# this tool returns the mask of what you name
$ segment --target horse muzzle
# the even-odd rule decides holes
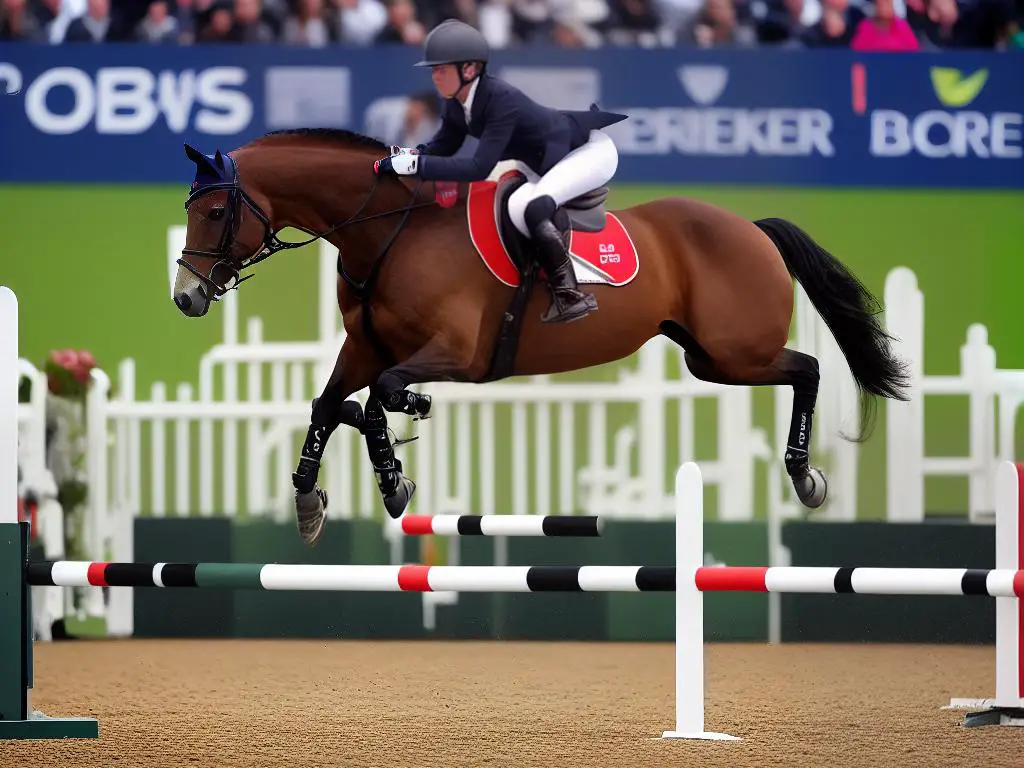
[[[196,291],[192,292],[183,292],[177,293],[174,297],[174,303],[185,316],[192,317],[202,317],[208,313],[210,303],[200,285]]]
[[[179,265],[173,292],[173,300],[178,309],[187,317],[203,317],[208,313],[211,302],[209,292],[205,284],[192,273]]]

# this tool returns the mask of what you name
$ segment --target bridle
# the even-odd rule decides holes
[[[416,203],[423,180],[418,178],[409,205],[366,216],[361,215],[371,200],[381,177],[375,174],[373,184],[359,208],[348,218],[319,233],[313,233],[303,228],[292,227],[313,235],[309,239],[299,242],[283,242],[272,228],[269,218],[254,199],[241,187],[235,162],[229,154],[223,154],[224,174],[230,180],[194,185],[184,205],[186,212],[194,201],[210,193],[222,190],[227,191],[227,202],[224,212],[225,221],[216,250],[183,249],[177,263],[191,273],[207,287],[210,298],[216,302],[229,291],[255,275],[240,276],[241,271],[266,259],[279,251],[304,246],[350,225],[402,213],[402,219],[373,262],[369,274],[361,280],[355,280],[346,272],[339,248],[338,272],[364,304],[368,302],[383,261],[413,209],[434,205],[433,201]],[[253,254],[239,260],[234,259],[231,254],[241,221],[241,204],[249,209],[264,226],[264,235],[261,245]],[[203,275],[183,258],[188,255],[217,259],[208,275]]]

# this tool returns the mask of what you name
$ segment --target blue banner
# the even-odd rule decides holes
[[[791,185],[1024,188],[1024,52],[963,52],[865,55],[846,51],[707,51],[687,49],[648,50],[611,47],[591,51],[535,50],[496,53],[491,70],[549,106],[585,110],[592,101],[631,118],[609,129],[621,153],[617,180],[671,183],[751,183]],[[40,46],[0,44],[0,181],[53,182],[188,182],[191,172],[181,146],[188,141],[206,152],[229,150],[271,129],[331,125],[364,132],[390,143],[399,141],[410,95],[431,89],[428,71],[411,67],[419,51],[399,46],[369,49],[250,46]]]

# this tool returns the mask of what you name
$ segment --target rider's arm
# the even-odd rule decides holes
[[[447,157],[452,155],[461,147],[466,135],[466,131],[458,126],[447,114],[448,109],[446,104],[446,109],[442,116],[442,122],[433,138],[429,142],[417,146],[421,154]]]
[[[469,157],[450,157],[428,156],[420,159],[419,174],[425,180],[470,181],[478,181],[486,179],[500,159],[512,135],[516,121],[516,111],[510,102],[493,99],[488,102],[487,112],[484,117],[485,127],[474,154]]]

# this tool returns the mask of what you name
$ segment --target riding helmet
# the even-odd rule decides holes
[[[487,62],[489,58],[489,46],[483,35],[474,27],[461,21],[449,19],[437,25],[429,34],[424,43],[424,58],[414,65],[420,67],[426,67],[444,64],[453,64],[474,61]]]

